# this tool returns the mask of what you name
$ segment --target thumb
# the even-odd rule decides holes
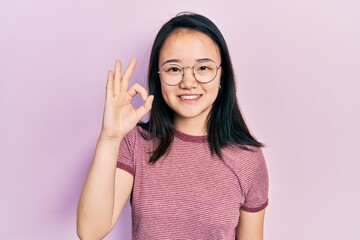
[[[151,96],[148,96],[143,105],[141,106],[137,109],[136,110],[136,115],[138,116],[138,120],[139,120],[143,117],[144,117],[146,113],[147,113],[151,110],[153,101],[154,100],[154,96],[153,95],[149,95]]]

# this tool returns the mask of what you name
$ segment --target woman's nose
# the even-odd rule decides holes
[[[179,85],[182,88],[188,89],[195,88],[197,87],[198,83],[196,79],[194,74],[194,70],[193,67],[184,67],[183,70],[183,78]]]

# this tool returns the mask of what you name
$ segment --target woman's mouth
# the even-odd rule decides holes
[[[180,98],[184,100],[193,100],[197,99],[201,97],[201,95],[179,95]]]

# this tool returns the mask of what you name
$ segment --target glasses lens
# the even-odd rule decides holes
[[[214,79],[217,73],[217,67],[215,63],[210,61],[208,62],[202,62],[194,66],[194,70],[196,79],[200,82],[206,83]]]
[[[176,85],[181,82],[183,73],[183,70],[181,66],[174,64],[167,64],[163,66],[160,72],[162,80],[168,84],[171,85]]]
[[[184,75],[184,68],[181,66],[176,64],[168,63],[163,66],[159,71],[161,79],[167,84],[170,85],[175,85],[179,84],[182,80]],[[218,69],[217,65],[213,62],[209,61],[205,62],[203,62],[196,64],[193,68],[193,69],[195,76],[196,80],[202,83],[206,83],[210,82],[216,77]],[[185,67],[185,69],[187,68],[191,68],[193,67]]]

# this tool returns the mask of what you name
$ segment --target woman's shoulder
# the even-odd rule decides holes
[[[241,148],[237,146],[226,147],[223,152],[225,165],[226,164],[238,178],[245,192],[247,192],[250,188],[253,183],[256,185],[266,183],[267,179],[267,166],[261,147],[247,146],[247,150]],[[261,183],[257,183],[258,180]]]
[[[261,147],[252,146],[248,145],[238,146],[240,145],[232,145],[223,149],[222,151],[224,158],[224,160],[230,164],[238,167],[241,166],[243,167],[246,166],[253,168],[257,168],[260,165],[264,164],[265,160],[262,149]]]
[[[231,144],[222,149],[225,153],[226,152],[243,155],[244,156],[249,156],[249,157],[253,156],[253,157],[258,155],[261,154],[262,154],[262,148],[260,147],[249,145]]]

